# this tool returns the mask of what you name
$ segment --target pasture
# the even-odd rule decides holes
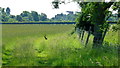
[[[52,25],[42,24],[36,24],[28,25],[30,24],[20,25],[9,25],[5,24],[3,25],[2,26],[2,61],[3,59],[2,65],[5,66],[118,66],[118,52],[117,48],[118,44],[118,32],[109,31],[106,36],[105,38],[104,47],[97,49],[93,49],[91,48],[92,44],[92,35],[89,42],[89,43],[86,48],[85,48],[83,43],[81,43],[77,36],[77,34],[70,35],[70,34],[74,28],[74,25],[56,25],[50,24]],[[47,40],[44,37],[46,34]]]

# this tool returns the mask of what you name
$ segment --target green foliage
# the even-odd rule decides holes
[[[50,19],[48,19],[46,14],[44,13],[39,14],[35,11],[30,11],[32,12],[26,11],[24,11],[19,15],[14,16],[16,15],[10,15],[10,8],[9,7],[7,8],[6,9],[6,13],[4,9],[6,8],[1,8],[0,7],[1,10],[0,11],[2,12],[1,17],[2,15],[2,19],[1,19],[3,23],[19,23],[24,22],[22,23],[27,22],[32,22],[30,23],[34,22],[38,22],[39,20],[39,22],[44,21],[55,21],[53,22],[58,21],[63,21],[61,22],[68,21],[75,21],[75,18],[78,16],[75,14],[72,13],[74,12],[70,13],[68,12],[67,16],[66,14],[61,14],[63,13],[59,14],[58,14],[54,17]]]
[[[9,20],[7,20],[11,23],[14,22],[19,22],[17,20],[13,18],[9,18]]]
[[[41,13],[40,17],[39,15],[40,21],[47,21],[47,15],[45,13]]]
[[[33,18],[32,13],[31,13],[28,11],[24,11],[20,14],[22,17],[24,22],[25,21],[34,21]],[[33,13],[33,15],[34,15],[34,14]]]
[[[10,8],[8,6],[6,9],[6,14],[9,15],[10,15]]]
[[[94,36],[93,45],[93,49],[95,46],[95,48],[99,46],[103,46],[102,45],[104,38],[105,35],[107,30],[109,27],[106,22],[106,20],[110,17],[111,13],[111,12],[107,10],[112,6],[112,4],[115,2],[82,2],[81,4],[81,1],[79,5],[81,6],[81,13],[78,19],[77,18],[78,22],[76,25],[76,28],[82,28],[82,30],[88,31],[91,26],[93,28],[91,30]]]
[[[113,25],[112,28],[113,31],[119,31],[120,29],[119,25]]]
[[[22,21],[23,21],[22,17],[19,15],[17,15],[16,18],[16,20],[21,22]]]
[[[15,18],[15,15],[10,15],[10,18]]]
[[[55,0],[53,1],[52,2],[52,3],[54,7],[54,8],[58,9],[59,7],[60,1],[56,0]]]
[[[120,2],[115,2],[112,7],[113,10],[120,10],[119,8],[120,8],[119,4],[120,6]]]
[[[64,14],[63,13],[55,15],[56,16],[50,19],[53,21],[75,21],[75,20],[77,16],[77,15],[72,13]]]
[[[2,14],[2,16],[0,17],[2,17],[1,21],[6,22],[10,19],[9,18],[6,14]]]
[[[2,14],[5,13],[5,8],[2,8],[0,7]]]
[[[20,15],[23,17],[28,17],[30,13],[31,12],[25,11],[23,11]]]
[[[34,21],[39,21],[38,13],[36,11],[32,11],[31,14],[33,18]]]

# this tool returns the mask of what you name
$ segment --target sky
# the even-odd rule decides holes
[[[0,0],[0,7],[5,8],[10,7],[11,11],[11,14],[14,15],[18,15],[24,11],[30,11],[28,12],[33,11],[37,11],[40,15],[40,13],[44,13],[47,14],[47,17],[50,18],[54,17],[56,14],[64,13],[65,15],[66,11],[74,11],[74,12],[78,11],[76,12],[80,11],[80,8],[78,4],[74,2],[69,3],[65,4],[61,4],[59,7],[61,8],[57,9],[53,9],[52,2],[54,0]],[[66,1],[70,1],[72,0],[68,0]],[[110,0],[105,0],[108,1]]]
[[[66,13],[66,11],[75,11],[73,12],[78,11],[80,11],[80,9],[77,3],[72,2],[72,3],[65,4],[61,4],[59,7],[59,9],[54,9],[52,5],[52,1],[54,0],[0,0],[0,7],[4,8],[9,7],[10,7],[11,11],[11,14],[14,15],[19,15],[21,12],[26,11],[37,11],[40,15],[40,13],[44,13],[47,14],[47,17],[50,18],[55,16],[56,14],[61,13]]]

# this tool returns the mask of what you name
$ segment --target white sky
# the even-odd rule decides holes
[[[80,11],[80,9],[77,3],[72,2],[67,4],[61,4],[59,7],[61,8],[57,9],[53,9],[52,3],[50,3],[54,0],[0,0],[0,7],[4,8],[9,7],[10,7],[11,11],[11,14],[16,15],[20,14],[21,13],[23,12],[21,11],[30,11],[28,12],[33,11],[37,11],[40,15],[40,13],[44,13],[47,14],[48,18],[55,17],[53,16],[59,13],[65,13],[67,11]],[[111,0],[107,0],[105,1],[109,1]],[[67,0],[70,1],[72,0]]]
[[[11,11],[11,14],[16,15],[20,14],[22,11],[37,11],[40,15],[40,13],[44,13],[47,14],[48,18],[55,17],[53,16],[59,13],[65,13],[67,11],[80,11],[80,10],[79,6],[75,3],[71,3],[64,5],[65,4],[61,4],[59,9],[53,9],[52,4],[51,2],[54,0],[0,0],[0,7],[4,8],[9,7],[10,7]]]

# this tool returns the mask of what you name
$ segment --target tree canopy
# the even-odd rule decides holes
[[[93,47],[103,46],[102,45],[103,41],[107,30],[108,30],[109,26],[108,28],[108,23],[106,21],[111,15],[111,11],[109,11],[110,7],[112,6],[115,8],[112,10],[116,10],[120,11],[119,7],[120,8],[119,4],[118,6],[119,2],[118,3],[114,2],[114,0],[109,1],[111,2],[103,2],[106,0],[96,0],[99,2],[94,2],[91,0],[73,0],[73,1],[78,3],[81,8],[81,14],[79,14],[79,17],[77,19],[77,23],[75,28],[79,28],[81,30],[89,30],[91,26],[92,28],[91,30],[94,36],[93,43]],[[55,4],[61,4],[60,1],[60,0],[58,1],[56,0],[52,2]],[[60,6],[58,5],[53,5],[56,9],[56,6]],[[54,2],[58,2],[59,3],[54,3]],[[93,2],[90,2],[91,1]]]
[[[53,17],[49,19],[47,16],[48,15],[44,13],[40,13],[40,15],[38,12],[34,11],[28,12],[30,11],[24,11],[19,14],[21,15],[14,15],[10,14],[10,8],[8,7],[9,8],[0,8],[1,16],[1,21],[4,23],[15,23],[19,22],[17,23],[22,22],[29,22],[27,23],[34,22],[38,21],[36,22],[45,21],[49,22],[50,20],[50,22],[53,21],[75,21],[75,20],[77,16],[74,12],[73,14],[73,11],[68,11],[67,10],[68,14],[62,14],[64,13],[57,14]],[[6,9],[6,11],[4,10]]]

